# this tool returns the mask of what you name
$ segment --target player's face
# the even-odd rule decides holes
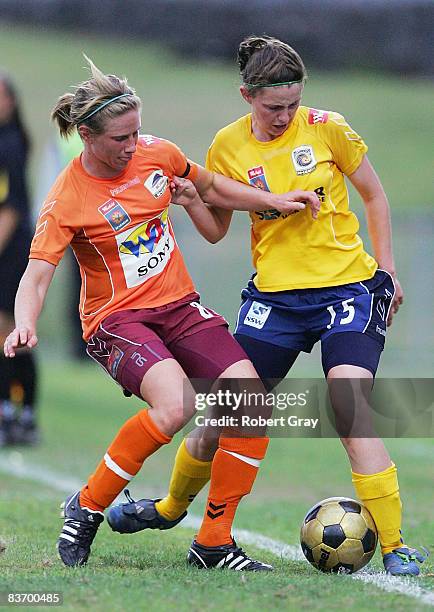
[[[139,132],[141,125],[139,110],[130,110],[119,116],[108,121],[105,127],[105,131],[101,134],[88,133],[88,130],[80,131],[83,137],[84,143],[84,151],[83,155],[86,169],[90,170],[91,174],[104,178],[109,178],[121,173],[127,166],[136,150]]]
[[[288,128],[293,120],[300,103],[303,89],[303,84],[295,84],[290,86],[281,86],[265,88],[261,88],[253,97],[248,92],[242,91],[242,96],[252,105],[252,127],[254,135],[261,141],[270,141],[282,135]]]
[[[14,102],[9,93],[4,83],[0,80],[0,125],[8,123],[12,116],[14,109]]]

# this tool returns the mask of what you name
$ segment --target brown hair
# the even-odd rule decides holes
[[[107,121],[130,110],[141,110],[141,101],[132,88],[128,86],[127,80],[113,75],[107,75],[103,74],[85,54],[84,56],[89,65],[92,77],[76,86],[74,93],[64,93],[58,100],[51,113],[51,119],[57,123],[61,136],[67,138],[79,124],[87,125],[95,134],[103,133]],[[101,106],[113,98],[127,94],[120,99],[112,102],[103,107]]]
[[[266,35],[260,36],[253,35],[244,39],[239,46],[237,58],[243,83],[246,87],[252,87],[252,91],[255,91],[254,85],[259,89],[261,84],[267,85],[295,81],[304,82],[307,78],[307,71],[299,54],[289,45],[275,38]]]

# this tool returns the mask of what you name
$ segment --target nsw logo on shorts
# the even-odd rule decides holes
[[[244,324],[258,329],[262,329],[268,318],[271,311],[271,306],[267,306],[257,301],[253,301],[244,319]]]

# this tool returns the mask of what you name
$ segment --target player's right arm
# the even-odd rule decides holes
[[[15,349],[25,347],[32,348],[37,345],[38,339],[36,333],[36,325],[44,303],[46,295],[54,273],[56,266],[46,261],[35,259],[31,259],[20,282],[15,301],[15,328],[7,337],[4,344],[4,352],[5,356],[11,358],[15,356]]]

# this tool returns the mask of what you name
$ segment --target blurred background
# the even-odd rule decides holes
[[[61,147],[48,117],[59,95],[88,77],[83,51],[105,72],[126,75],[143,100],[143,131],[175,141],[191,159],[204,164],[206,152],[217,130],[250,110],[240,97],[236,53],[243,36],[264,33],[284,39],[301,53],[309,72],[303,103],[318,109],[331,109],[342,113],[369,145],[369,156],[382,181],[391,204],[397,267],[406,299],[390,331],[378,374],[382,377],[433,377],[434,368],[434,185],[433,178],[434,144],[434,0],[83,0],[0,0],[0,68],[10,73],[20,95],[25,123],[33,141],[29,182],[34,217],[37,213],[51,184],[75,147]],[[137,398],[127,399],[89,358],[74,362],[75,344],[70,312],[72,303],[75,322],[78,317],[71,258],[65,258],[54,278],[39,327],[40,344],[37,353],[40,373],[38,411],[40,445],[0,449],[0,534],[9,546],[0,560],[0,588],[31,591],[62,586],[72,603],[67,609],[119,609],[143,606],[143,595],[153,608],[208,610],[213,599],[209,575],[198,590],[189,588],[185,607],[180,597],[192,579],[181,570],[187,537],[183,529],[163,539],[115,540],[106,528],[99,537],[93,576],[61,574],[53,551],[60,524],[57,514],[58,502],[83,483],[104,452],[118,427],[140,407]],[[336,495],[354,496],[343,451],[336,440],[296,439],[273,440],[251,498],[240,509],[236,524],[292,544],[297,543],[299,526],[308,508],[319,499]],[[207,244],[197,233],[182,209],[171,207],[176,234],[204,303],[222,312],[233,327],[241,290],[251,273],[248,215],[238,214],[227,237],[218,245]],[[432,439],[388,439],[388,448],[399,467],[406,528],[411,545],[432,544]],[[306,590],[307,603],[292,605],[281,597],[292,597],[289,576],[298,569],[289,563],[278,591],[265,601],[261,586],[233,590],[233,599],[225,600],[227,584],[220,583],[215,598],[219,610],[234,609],[281,608],[337,608],[336,593],[315,575],[302,585],[296,572],[295,594]],[[135,498],[164,495],[177,441],[149,459],[130,490]],[[353,601],[356,609],[367,609],[366,596],[374,608],[397,609],[397,600],[372,599],[376,593],[365,584],[364,599],[358,604],[356,584],[351,582],[345,602]],[[290,377],[323,377],[317,348],[312,355],[299,357]],[[360,199],[351,191],[351,205],[361,220],[361,235],[370,251]],[[161,576],[170,600],[160,605]],[[191,512],[202,515],[203,497],[197,498]],[[172,551],[176,551],[175,577],[166,570],[172,566]],[[402,394],[409,407],[414,404],[413,397]]]
[[[433,280],[434,230],[433,135],[434,115],[434,56],[433,52],[434,6],[432,0],[305,0],[301,2],[274,0],[153,0],[0,0],[0,65],[15,80],[33,142],[30,183],[34,215],[68,154],[60,148],[49,120],[49,112],[57,97],[87,76],[83,51],[104,71],[125,75],[143,100],[143,131],[173,140],[194,160],[203,164],[207,150],[216,131],[249,110],[238,93],[239,79],[235,58],[239,41],[249,33],[265,33],[282,38],[300,51],[309,72],[303,103],[317,108],[338,110],[370,145],[369,156],[383,182],[391,203],[398,274],[405,291],[405,302],[391,330],[379,375],[395,377],[432,377],[434,362],[434,285]],[[171,211],[177,236],[204,303],[222,312],[233,325],[241,291],[252,271],[249,250],[249,221],[247,215],[238,214],[227,238],[219,245],[210,245],[198,236],[182,209]],[[70,312],[71,294],[71,260],[62,263],[52,284],[40,325],[39,358],[44,361],[72,358],[75,354]],[[315,357],[300,358],[292,375],[322,376],[317,353]],[[352,207],[359,214],[362,235],[369,249],[360,199],[352,191]]]

